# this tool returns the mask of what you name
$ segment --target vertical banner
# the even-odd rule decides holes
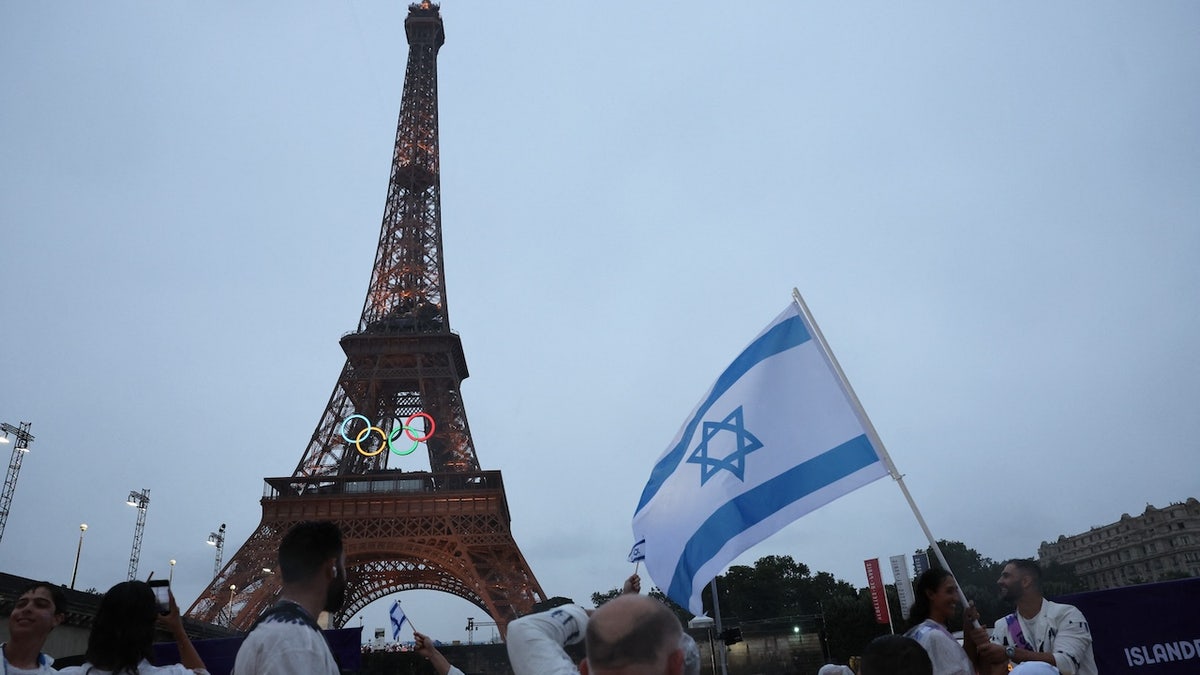
[[[890,624],[890,613],[888,609],[887,599],[880,569],[879,558],[864,561],[869,588],[873,603],[876,622],[882,624]]]
[[[890,557],[892,573],[900,605],[901,614],[904,619],[909,619],[909,611],[915,600],[913,589],[905,555],[901,554]]]
[[[914,577],[919,577],[930,568],[928,553],[922,552],[913,554]]]

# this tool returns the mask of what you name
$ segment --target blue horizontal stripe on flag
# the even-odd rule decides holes
[[[667,596],[686,607],[692,594],[693,576],[700,567],[714,556],[729,540],[789,505],[856,472],[880,460],[866,435],[860,435],[769,480],[729,501],[714,512],[689,539],[676,566]]]
[[[654,496],[680,463],[701,420],[716,401],[720,399],[732,385],[763,360],[809,341],[812,337],[798,314],[782,322],[769,330],[747,347],[719,377],[711,392],[687,424],[678,444],[659,461],[652,471],[649,482],[643,492],[635,513],[639,512]]]

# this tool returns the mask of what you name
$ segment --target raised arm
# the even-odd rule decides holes
[[[180,656],[180,663],[185,667],[200,675],[208,675],[206,667],[187,634],[182,622],[179,609],[171,592],[170,597],[170,610],[168,614],[159,616],[158,621],[170,631],[176,643]]]
[[[510,623],[507,629],[506,643],[511,666],[515,675],[573,675],[578,672],[575,664],[564,649],[565,645],[578,643],[583,640],[588,618],[587,610],[576,605],[563,605],[547,611],[522,617]]]

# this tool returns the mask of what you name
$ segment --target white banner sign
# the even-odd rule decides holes
[[[891,567],[897,593],[901,607],[901,615],[908,620],[910,610],[915,600],[915,597],[905,555],[895,555],[890,558]]]

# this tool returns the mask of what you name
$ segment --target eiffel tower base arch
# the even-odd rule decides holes
[[[342,530],[347,572],[347,592],[345,606],[330,619],[334,626],[341,626],[373,601],[401,591],[419,589],[447,592],[475,605],[492,617],[503,636],[509,622],[546,598],[511,535],[510,519],[500,471],[438,473],[387,471],[376,475],[311,478],[269,478],[267,494],[262,498],[263,518],[257,529],[187,612],[191,617],[245,631],[278,597],[277,553],[280,539],[294,524],[307,520],[327,520],[337,523]]]

